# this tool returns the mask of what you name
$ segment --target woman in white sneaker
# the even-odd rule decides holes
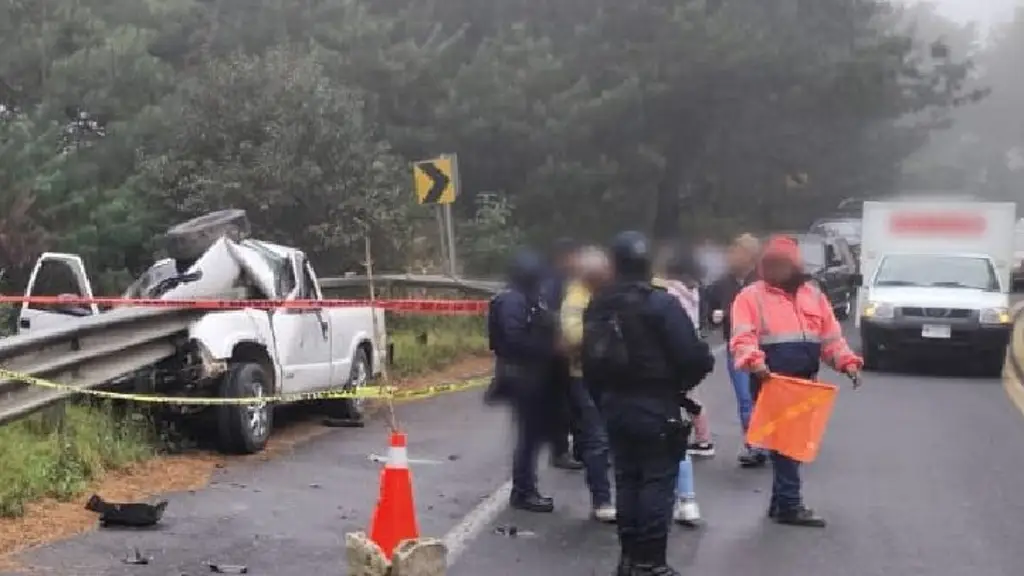
[[[664,277],[655,278],[654,284],[663,288],[677,299],[690,317],[699,334],[700,307],[699,294],[699,267],[690,254],[680,251],[670,256],[664,266]],[[673,518],[677,523],[690,527],[697,527],[701,519],[696,497],[692,459],[689,453],[680,462],[676,493],[677,500],[673,510]],[[707,416],[700,403],[692,398],[692,391],[683,400],[683,416],[694,422],[694,428],[698,433],[698,441],[690,446],[704,444],[713,453],[707,422]]]

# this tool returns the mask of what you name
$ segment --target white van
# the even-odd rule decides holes
[[[869,202],[864,203],[860,290],[856,323],[859,328],[866,368],[877,369],[884,359],[902,359],[920,355],[939,357],[958,352],[982,363],[986,372],[998,373],[1002,366],[1010,331],[1009,298],[1016,218],[1014,203],[930,200],[925,201]]]

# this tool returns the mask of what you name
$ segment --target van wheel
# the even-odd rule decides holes
[[[231,209],[212,212],[174,226],[165,233],[164,242],[168,256],[176,261],[193,262],[202,256],[216,241],[225,236],[236,241],[246,238],[250,233],[250,224],[245,211],[240,209]]]
[[[273,426],[273,408],[267,403],[242,405],[226,405],[216,407],[220,447],[222,451],[235,454],[252,454],[262,451],[268,442]],[[220,382],[220,398],[259,398],[269,395],[271,388],[269,381],[261,365],[254,363],[233,363]]]

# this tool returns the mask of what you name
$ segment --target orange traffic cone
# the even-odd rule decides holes
[[[382,550],[388,559],[401,541],[409,539],[417,539],[419,535],[415,512],[411,474],[408,463],[407,446],[407,439],[404,433],[395,432],[391,434],[388,461],[381,473],[380,494],[370,526],[370,537]]]

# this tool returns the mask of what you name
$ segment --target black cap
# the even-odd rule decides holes
[[[627,231],[619,234],[612,241],[610,251],[616,274],[619,279],[627,281],[645,281],[650,280],[652,273],[652,262],[651,247],[645,235],[637,231]]]
[[[539,285],[545,273],[545,264],[543,258],[535,251],[523,248],[517,251],[513,256],[509,264],[507,274],[509,283],[522,289],[534,289]]]

